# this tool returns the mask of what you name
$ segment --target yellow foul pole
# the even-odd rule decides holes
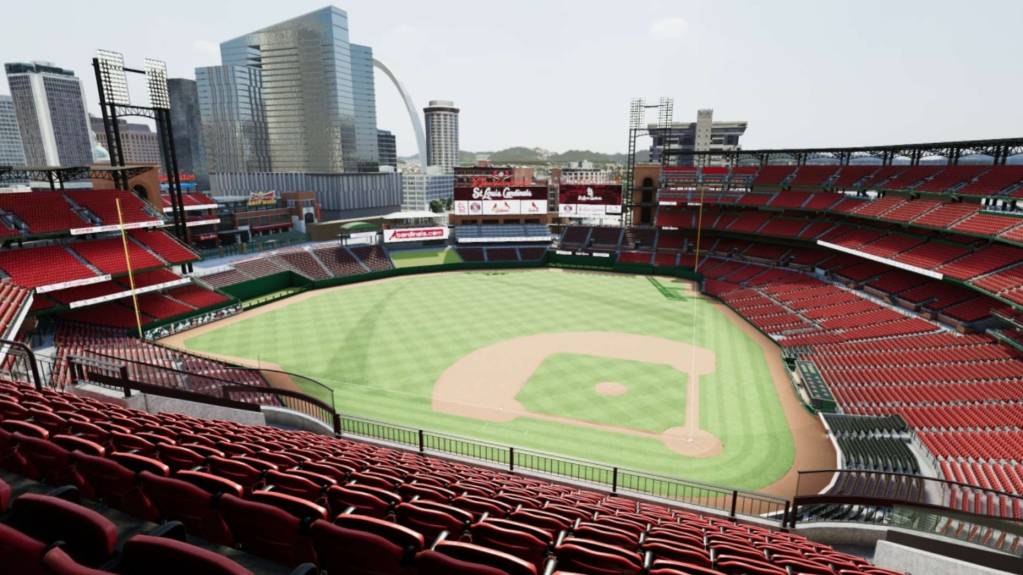
[[[115,197],[115,201],[125,261],[128,272],[129,283],[139,339],[143,338],[143,333],[140,312],[138,305],[133,273],[128,246],[128,240],[124,226],[122,211],[119,198]]]

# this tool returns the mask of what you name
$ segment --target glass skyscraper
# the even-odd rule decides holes
[[[372,57],[370,48],[350,45],[347,12],[335,7],[327,7],[239,37],[220,44],[223,67],[257,70],[260,74],[262,101],[271,171],[333,173],[375,170],[378,163]],[[219,171],[214,166],[215,142],[206,139],[210,172]],[[197,75],[202,100],[203,80]]]
[[[195,69],[203,141],[207,166],[209,173],[238,172],[269,172],[271,167],[267,137],[267,128],[262,101],[262,86],[260,69],[242,66],[215,66]]]

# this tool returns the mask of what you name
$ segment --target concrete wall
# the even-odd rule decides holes
[[[937,554],[882,540],[878,542],[874,557],[874,562],[877,566],[902,572],[908,575],[1011,575],[1011,572],[992,569]]]
[[[266,419],[261,411],[250,411],[218,406],[155,395],[133,392],[131,397],[125,398],[123,392],[89,384],[79,384],[72,390],[75,394],[102,400],[118,405],[151,413],[159,413],[166,412],[182,414],[205,419],[219,419],[233,421],[238,423],[254,425],[266,425]]]
[[[307,431],[328,436],[334,436],[333,429],[319,420],[298,412],[287,409],[269,406],[262,406],[262,414],[265,418],[266,424],[271,426],[289,429],[293,429]]]

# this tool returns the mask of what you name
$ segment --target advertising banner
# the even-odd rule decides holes
[[[456,215],[470,216],[477,215],[539,215],[547,212],[547,186],[516,186],[484,185],[482,186],[457,186],[454,191],[454,211]]]
[[[559,216],[569,218],[593,218],[620,215],[622,199],[621,186],[617,184],[597,184],[569,185],[561,185],[559,192]]]
[[[384,243],[413,242],[440,240],[444,240],[448,238],[449,230],[446,226],[442,227],[436,227],[407,228],[387,229],[383,230],[384,238]]]

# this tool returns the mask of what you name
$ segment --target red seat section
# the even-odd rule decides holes
[[[15,284],[28,288],[33,288],[97,277],[96,273],[81,262],[70,252],[62,246],[43,246],[40,247],[6,250],[0,250],[0,267]]]
[[[121,238],[115,237],[74,244],[72,248],[82,257],[101,271],[108,274],[121,274],[128,272],[128,265],[126,261],[125,248]],[[164,266],[166,264],[161,261],[149,251],[129,239],[127,243],[127,256],[130,260],[132,269],[137,270]]]
[[[72,206],[61,192],[49,191],[35,191],[27,193],[0,193],[0,211],[15,215],[28,229],[24,231],[31,235],[40,235],[66,232],[72,229],[88,227],[92,224],[84,219],[72,210]]]
[[[148,248],[168,262],[174,264],[184,263],[194,261],[199,259],[198,255],[165,232],[158,230],[133,230],[129,232],[130,237]]]
[[[68,190],[64,192],[70,200],[82,208],[86,209],[100,220],[100,225],[117,225],[119,221],[116,202],[120,200],[121,218],[124,223],[155,222],[162,224],[162,219],[149,211],[153,209],[143,200],[131,192],[120,190]]]

